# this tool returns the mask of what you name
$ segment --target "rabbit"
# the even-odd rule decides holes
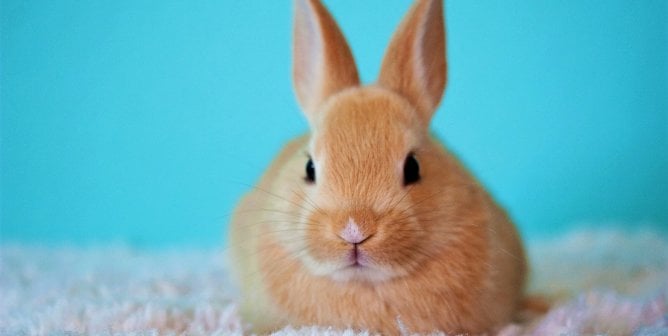
[[[441,100],[446,82],[445,32],[442,0],[417,0],[401,22],[386,51],[376,84],[361,85],[351,51],[330,12],[317,0],[295,0],[293,45],[293,83],[297,98],[311,131],[287,143],[255,187],[243,197],[233,214],[229,233],[232,268],[241,292],[240,313],[255,333],[268,333],[290,325],[294,327],[314,325],[370,331],[390,335],[411,332],[483,333],[493,331],[513,320],[521,304],[527,270],[526,259],[519,233],[503,209],[429,130],[430,121]]]

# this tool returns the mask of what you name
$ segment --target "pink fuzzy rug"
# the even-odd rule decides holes
[[[0,247],[0,335],[243,335],[245,325],[236,312],[233,291],[228,283],[223,251],[189,249],[168,251],[139,250],[123,246],[90,247],[84,248],[31,246],[19,244],[5,244]],[[528,246],[533,268],[530,291],[560,299],[546,314],[524,324],[507,325],[497,335],[668,335],[668,239],[650,231],[627,232],[594,230],[576,232],[547,241],[529,241]],[[368,335],[365,331],[334,330],[324,325],[298,329],[287,327],[275,335]]]

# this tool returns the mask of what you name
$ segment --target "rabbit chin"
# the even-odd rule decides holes
[[[404,272],[375,265],[370,263],[356,264],[329,262],[318,261],[311,257],[303,258],[303,262],[307,268],[316,276],[328,277],[334,281],[343,282],[355,281],[362,282],[382,282],[400,276],[405,275]]]

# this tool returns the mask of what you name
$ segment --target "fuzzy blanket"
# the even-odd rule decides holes
[[[186,249],[167,251],[140,250],[124,246],[86,247],[47,247],[5,243],[0,249],[0,335],[77,335],[84,334],[109,335],[242,335],[245,327],[236,310],[233,292],[227,278],[223,250]],[[499,331],[497,335],[668,335],[668,238],[650,232],[590,231],[575,232],[549,241],[532,241],[528,243],[533,272],[529,291],[558,300],[547,313],[529,322],[509,325]],[[334,330],[324,325],[298,329],[287,327],[275,335],[368,335],[365,331]]]

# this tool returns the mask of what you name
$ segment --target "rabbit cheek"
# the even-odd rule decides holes
[[[422,252],[423,236],[423,231],[412,227],[414,223],[403,223],[400,225],[388,221],[387,225],[383,225],[383,229],[379,231],[379,235],[377,243],[369,246],[370,253],[379,267],[389,270],[397,276],[407,275],[418,266],[425,256]]]
[[[339,239],[326,223],[329,221],[326,215],[318,212],[309,217],[309,222],[312,223],[305,231],[304,240],[304,250],[302,254],[302,260],[309,270],[316,275],[327,275],[346,265],[349,255],[349,245]]]

